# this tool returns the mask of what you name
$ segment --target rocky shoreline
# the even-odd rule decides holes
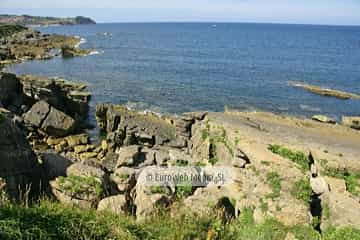
[[[0,36],[0,71],[5,65],[10,64],[17,63],[29,60],[47,60],[57,56],[70,57],[87,55],[91,53],[91,50],[83,49],[79,49],[78,44],[82,40],[78,37],[60,35],[52,34],[54,35],[44,34],[36,30],[15,25],[0,25],[0,32],[2,33]]]
[[[139,220],[147,219],[162,209],[174,215],[184,211],[198,215],[219,212],[223,219],[240,217],[244,208],[253,208],[255,221],[260,223],[271,216],[286,226],[303,225],[313,226],[317,231],[323,231],[331,227],[360,227],[360,146],[359,117],[343,117],[343,124],[337,124],[323,116],[314,116],[314,120],[280,116],[269,113],[250,113],[227,111],[223,113],[205,112],[185,113],[179,116],[166,115],[160,116],[153,113],[142,113],[130,110],[122,105],[100,103],[96,104],[96,120],[101,133],[99,144],[89,140],[87,118],[91,93],[87,92],[85,84],[69,82],[63,79],[0,73],[0,176],[6,179],[5,189],[14,197],[31,183],[35,196],[42,192],[62,203],[132,216]],[[4,40],[9,53],[2,62],[14,62],[26,59],[44,59],[54,49],[62,49],[66,42],[72,50],[79,40],[71,37],[44,35],[31,29],[11,36]],[[211,182],[202,186],[193,185],[191,181],[178,185],[171,181],[166,186],[149,186],[138,180],[142,173],[157,168],[169,169],[181,166],[189,174],[209,175],[218,168],[227,167],[230,181],[223,184]],[[28,52],[21,50],[25,46],[38,46]],[[29,31],[34,35],[27,38]]]

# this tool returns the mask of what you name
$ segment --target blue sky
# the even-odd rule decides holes
[[[61,0],[57,1],[49,0],[0,0],[0,14],[23,14],[64,17],[68,16],[83,15],[92,17],[99,22],[142,22],[165,21],[206,21],[213,22],[217,21],[234,22],[262,22],[285,23],[324,24],[347,25],[360,25],[360,0],[126,0]]]

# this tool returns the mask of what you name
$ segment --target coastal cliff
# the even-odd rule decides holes
[[[87,119],[91,94],[84,83],[75,83],[56,77],[51,78],[27,75],[22,76],[1,72],[0,77],[0,175],[2,179],[0,187],[13,196],[22,191],[31,191],[35,202],[30,206],[20,206],[1,198],[0,226],[8,226],[0,234],[0,238],[9,239],[20,234],[23,238],[50,239],[55,237],[59,239],[278,239],[360,239],[360,148],[359,120],[355,118],[344,117],[343,123],[336,123],[323,116],[317,116],[314,120],[283,116],[262,112],[242,112],[227,110],[223,112],[193,112],[176,115],[140,112],[118,104],[96,103],[95,113],[99,135],[97,140],[91,139]],[[4,54],[2,61],[30,59],[40,59],[52,49],[61,49],[65,43],[74,47],[79,39],[70,37],[42,34],[28,29],[7,36],[4,40],[8,54]],[[175,174],[180,170],[184,176],[212,176],[213,172],[223,174],[223,181],[208,180],[200,183],[192,180],[168,181],[161,185],[148,185],[141,176],[154,176],[158,174]],[[35,199],[45,196],[53,200],[36,203]],[[29,41],[38,43],[36,48],[30,48]],[[30,184],[36,191],[27,188]],[[20,185],[19,191],[13,191]],[[56,224],[57,228],[49,226]]]

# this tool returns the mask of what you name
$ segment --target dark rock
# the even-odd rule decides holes
[[[16,76],[16,75],[9,73],[0,73],[0,101],[3,106],[6,107],[12,103],[21,93],[21,85],[19,80]]]
[[[24,119],[25,123],[29,124],[35,127],[40,128],[43,122],[49,113],[50,111],[50,106],[47,102],[43,101],[40,101],[35,104],[32,107],[24,116]]]
[[[14,175],[30,172],[37,166],[37,159],[25,137],[19,128],[8,118],[5,118],[0,121],[0,176],[4,177]]]
[[[8,195],[12,198],[19,198],[20,194],[26,191],[28,192],[30,198],[36,194],[38,194],[40,190],[40,186],[44,186],[45,184],[41,185],[42,173],[41,168],[37,161],[37,159],[28,142],[20,129],[8,118],[0,114],[0,177],[6,178],[6,188]],[[31,186],[30,193],[28,187]]]
[[[75,128],[75,120],[69,116],[62,112],[52,107],[48,115],[42,124],[41,129],[47,134],[51,136],[61,137],[64,136],[69,135]]]
[[[14,57],[11,53],[10,49],[8,47],[4,46],[0,46],[0,61],[7,60],[15,58]]]
[[[50,151],[48,152],[44,152],[40,154],[40,158],[42,159],[47,177],[49,179],[54,179],[60,176],[66,176],[66,170],[72,163],[72,161],[54,152]]]

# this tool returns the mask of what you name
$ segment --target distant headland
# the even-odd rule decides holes
[[[0,24],[16,24],[25,26],[38,25],[42,26],[51,25],[68,25],[89,24],[96,24],[96,22],[92,19],[87,17],[79,16],[71,18],[44,17],[39,16],[19,15],[0,15]]]

